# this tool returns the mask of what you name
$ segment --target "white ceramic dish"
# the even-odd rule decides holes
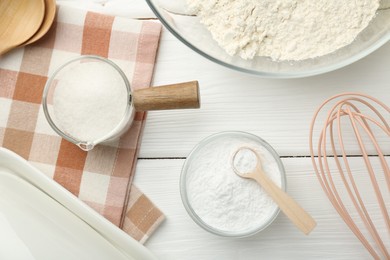
[[[140,259],[145,260],[156,259],[150,251],[78,199],[61,186],[43,174],[18,155],[4,148],[0,148],[0,227],[2,231],[0,237],[0,259],[95,259]]]

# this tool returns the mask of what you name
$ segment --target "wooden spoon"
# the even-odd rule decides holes
[[[26,42],[22,45],[32,44],[31,43],[35,42],[41,38],[47,33],[51,26],[54,20],[56,12],[56,0],[44,0],[45,5],[45,9],[44,18],[42,23],[38,31]]]
[[[21,44],[26,41],[37,32],[43,21],[45,9],[44,0],[0,0],[0,55]]]
[[[306,235],[310,233],[314,228],[316,224],[315,220],[294,200],[285,192],[272,181],[264,172],[262,168],[260,158],[257,152],[251,148],[247,147],[242,147],[237,150],[233,156],[232,161],[232,165],[233,169],[237,175],[243,178],[247,178],[252,179],[257,181],[266,192],[267,194],[271,196],[274,201],[279,207],[282,211],[295,225],[298,228]],[[252,156],[254,155],[256,159],[256,163],[255,167],[247,172],[248,165],[240,165],[241,157],[248,155]],[[237,157],[240,153],[244,153],[244,152],[248,153]]]

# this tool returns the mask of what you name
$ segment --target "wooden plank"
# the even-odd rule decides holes
[[[140,160],[137,167],[137,172],[134,182],[166,215],[167,219],[145,245],[161,259],[224,259],[229,260],[246,259],[331,259],[335,260],[370,259],[370,257],[358,240],[347,227],[335,211],[322,190],[317,179],[314,174],[310,159],[306,158],[291,159],[283,159],[287,174],[288,193],[298,201],[317,221],[317,227],[309,236],[305,236],[294,227],[284,215],[280,214],[274,223],[265,230],[252,237],[240,239],[229,239],[216,236],[208,233],[196,225],[185,211],[180,198],[179,185],[180,170],[185,160]],[[362,160],[358,158],[352,158],[352,169],[356,175],[362,175],[362,180],[368,180]],[[389,193],[384,198],[389,202]],[[375,169],[378,170],[379,164],[375,164]],[[390,242],[387,238],[386,242],[388,247]]]
[[[231,70],[215,64],[192,51],[171,35],[168,31],[164,30],[159,52],[154,78],[154,85],[159,85],[192,80],[199,80],[201,95],[201,110],[165,111],[149,112],[140,157],[185,157],[197,143],[207,136],[217,132],[235,130],[246,131],[258,135],[270,143],[282,155],[309,155],[308,141],[309,125],[315,110],[325,99],[336,94],[344,92],[359,92],[366,93],[380,99],[390,105],[389,77],[390,73],[390,43],[384,46],[364,59],[342,69],[322,75],[308,78],[283,80],[271,79],[264,79]],[[390,147],[390,142],[388,138],[383,146]]]
[[[281,156],[304,156],[309,154],[308,137],[310,121],[317,106],[327,98],[338,93],[351,91],[367,93],[379,98],[386,103],[390,104],[389,78],[390,70],[390,43],[362,60],[337,71],[318,76],[301,79],[282,80],[272,79],[265,79],[231,70],[216,64],[202,57],[187,47],[164,28],[154,76],[153,86],[193,80],[198,80],[200,84],[202,108],[198,110],[168,111],[154,111],[149,113],[140,153],[141,157],[155,158],[162,157],[185,157],[196,144],[204,138],[214,133],[234,130],[245,131],[258,135],[270,143]],[[141,0],[82,1],[70,0],[59,0],[59,4],[72,6],[126,17],[145,18],[154,17],[145,1]],[[390,139],[380,141],[390,150]],[[355,146],[350,153],[360,153]]]

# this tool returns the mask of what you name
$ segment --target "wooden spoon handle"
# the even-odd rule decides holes
[[[154,87],[133,91],[133,102],[134,106],[137,111],[162,110],[171,109],[200,108],[200,104],[199,87],[197,81],[193,81],[189,82],[181,83],[176,84]]]
[[[272,198],[282,211],[295,225],[299,229],[306,235],[310,233],[314,228],[316,224],[315,220],[294,200],[285,192],[263,173],[258,171],[257,173],[252,176]]]

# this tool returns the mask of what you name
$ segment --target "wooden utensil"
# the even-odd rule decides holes
[[[0,55],[21,44],[26,41],[37,32],[43,21],[45,9],[44,0],[0,0]]]
[[[294,200],[285,192],[272,181],[264,172],[261,165],[261,161],[259,156],[257,152],[251,148],[247,147],[242,147],[237,150],[233,156],[232,161],[232,165],[233,169],[238,176],[245,178],[256,180],[266,192],[267,194],[271,196],[274,201],[279,207],[282,211],[295,225],[298,228],[306,235],[310,233],[314,228],[316,224],[315,220]],[[247,150],[251,152],[255,155],[257,160],[255,168],[250,172],[241,172],[237,167],[235,161],[237,154],[245,150]]]
[[[54,20],[56,12],[56,1],[54,0],[44,0],[45,6],[45,10],[43,22],[38,30],[27,42],[23,43],[23,45],[31,44],[31,43],[35,42],[41,38],[47,33],[51,26]]]
[[[163,110],[172,109],[199,108],[200,106],[199,86],[197,81],[195,81],[182,83],[148,88],[140,90],[137,90],[132,93],[134,107],[138,111]]]

